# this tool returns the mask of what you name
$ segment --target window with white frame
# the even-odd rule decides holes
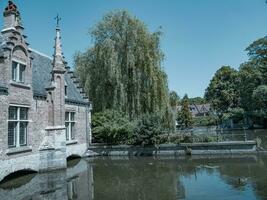
[[[75,121],[75,112],[66,112],[65,115],[65,119],[66,135],[66,139],[67,141],[75,139],[74,131]]]
[[[23,83],[25,82],[25,73],[26,65],[23,64],[15,61],[12,61],[12,80],[16,82]]]
[[[8,147],[15,147],[26,146],[27,144],[27,136],[28,116],[28,108],[26,107],[10,106],[9,109],[8,128]]]

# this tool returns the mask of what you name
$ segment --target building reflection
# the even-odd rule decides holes
[[[14,188],[12,185],[7,182],[4,184],[9,184],[9,188],[0,186],[0,199],[7,200],[27,200],[38,199],[42,200],[63,199],[67,199],[67,190],[65,181],[66,179],[66,172],[64,171],[57,171],[57,172],[38,174],[36,174],[29,182],[28,179],[28,175],[24,177],[20,177],[21,185],[22,186]]]
[[[68,181],[67,184],[67,191],[68,199],[70,200],[74,200],[78,198],[77,188],[78,186],[77,184],[79,180],[79,177],[75,177],[75,178]]]
[[[125,159],[106,159],[100,158],[75,161],[70,164],[66,170],[62,170],[49,173],[30,174],[0,185],[0,199],[7,200],[101,200],[161,200],[163,199],[180,200],[188,198],[199,194],[192,194],[192,189],[197,187],[204,191],[208,191],[209,194],[219,192],[215,190],[210,192],[204,183],[208,177],[214,177],[218,180],[217,185],[228,185],[232,186],[232,191],[242,192],[249,189],[251,193],[259,197],[267,197],[266,187],[267,173],[266,174],[267,157],[253,157],[247,158],[223,158],[210,158],[206,160],[203,158],[199,159],[193,158],[189,160],[183,159],[176,159],[164,160],[151,158]],[[213,168],[211,166],[220,166]]]
[[[76,200],[84,199],[93,200],[93,193],[91,194],[92,188],[91,190],[92,181],[90,168],[84,160],[82,160],[74,166],[68,167],[68,170],[63,170],[47,173],[30,174],[5,182],[0,185],[0,199],[7,200],[58,200]]]
[[[102,160],[101,159],[94,161],[96,160],[81,160],[77,163],[76,161],[69,165],[67,170],[56,171],[51,173],[34,174],[20,178],[19,186],[16,181],[16,180],[7,184],[0,186],[0,199],[11,200],[31,200],[35,199],[42,200],[84,200],[103,200],[107,199],[112,200],[133,200],[138,199],[142,200],[151,199],[155,200],[170,199],[185,199],[185,189],[183,185],[179,180],[179,176],[177,176],[177,169],[172,165],[165,165],[165,163],[161,161],[149,162],[136,162],[136,160]]]
[[[92,167],[84,160],[80,160],[80,162],[74,166],[68,168],[66,172],[67,174],[67,194],[68,200],[80,200],[84,199],[88,200],[92,200],[94,199],[93,186],[93,174]]]

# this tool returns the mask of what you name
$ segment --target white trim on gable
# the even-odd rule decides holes
[[[29,50],[34,52],[40,55],[48,58],[52,60],[53,60],[53,58],[49,56],[34,49],[30,48],[29,49]]]

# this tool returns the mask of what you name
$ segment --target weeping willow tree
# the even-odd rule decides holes
[[[143,22],[132,16],[126,11],[117,11],[106,14],[103,18],[90,32],[94,45],[85,52],[80,52],[75,55],[75,59],[76,73],[94,104],[94,112],[100,112],[109,109],[113,109],[128,114],[130,119],[134,119],[143,114],[152,113],[157,113],[164,117],[166,124],[170,123],[171,116],[171,111],[169,105],[169,95],[167,77],[162,67],[162,63],[164,56],[160,47],[160,41],[161,31],[151,33]]]

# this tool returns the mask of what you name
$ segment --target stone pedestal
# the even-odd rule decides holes
[[[40,159],[39,166],[39,170],[40,172],[45,171],[50,171],[58,169],[63,169],[67,167],[66,158],[66,142],[65,131],[65,127],[59,126],[57,127],[47,127],[46,130],[46,134],[44,140],[41,145],[39,149],[39,155]]]

